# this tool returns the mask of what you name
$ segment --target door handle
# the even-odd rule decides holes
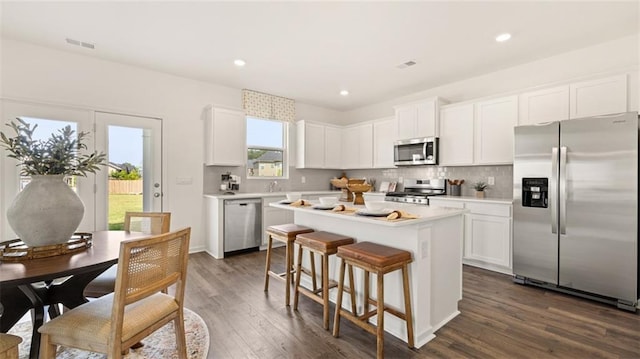
[[[560,234],[566,234],[566,197],[567,193],[566,188],[567,181],[566,178],[567,172],[566,168],[567,162],[567,147],[560,147],[560,170],[559,193],[559,210]]]
[[[153,196],[156,198],[160,197],[160,193],[156,192],[156,194],[155,192]]]
[[[558,195],[557,191],[558,171],[558,148],[553,146],[552,151],[551,163],[552,162],[551,180],[549,184],[549,194],[548,196],[551,215],[551,230],[553,234],[557,234],[558,230],[558,220],[557,205]]]

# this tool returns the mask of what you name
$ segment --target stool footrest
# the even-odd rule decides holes
[[[286,281],[286,272],[278,273],[272,271],[268,271],[268,274],[276,279],[280,279],[281,280]],[[293,270],[290,272],[292,276],[293,275],[295,274],[295,270]]]
[[[405,313],[399,311],[394,308],[385,305],[383,310],[401,319],[406,320],[406,316]],[[378,303],[376,299],[369,298],[368,303],[376,307]],[[373,311],[373,312],[375,316],[376,311]]]
[[[344,309],[340,308],[340,316],[344,317],[359,327],[374,335],[377,335],[377,327],[372,324],[368,323],[366,320],[362,320],[358,317],[354,315],[350,312]]]
[[[377,315],[377,310],[372,310],[362,315],[358,316],[357,315],[357,319],[364,321],[365,321],[374,316]]]
[[[304,267],[301,267],[301,272],[306,274],[310,276],[312,276],[313,275],[312,271]]]
[[[305,287],[299,285],[298,289],[301,293],[313,299],[317,298],[322,301],[322,296],[321,296],[323,289],[322,287],[319,288],[315,290],[311,290]],[[328,288],[329,290],[337,287],[338,286],[337,282],[333,281],[330,281],[330,284]],[[351,290],[345,287],[344,290],[348,292]]]

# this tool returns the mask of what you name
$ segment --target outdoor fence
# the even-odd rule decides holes
[[[143,180],[117,180],[109,179],[109,194],[138,194],[142,193],[143,187]]]

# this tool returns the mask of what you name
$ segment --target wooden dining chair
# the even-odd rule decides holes
[[[170,232],[171,212],[126,212],[124,219],[124,230],[128,232],[141,232],[149,234],[161,234]],[[113,292],[115,288],[115,279],[118,265],[114,265],[101,274],[87,285],[84,291],[85,297],[97,298]]]
[[[19,359],[19,350],[18,345],[22,342],[22,338],[17,336],[3,333],[0,333],[0,359]]]
[[[186,358],[186,344],[183,313],[183,306],[190,237],[190,227],[180,231],[121,242],[115,292],[79,306],[55,318],[41,326],[38,331],[42,334],[40,359],[54,359],[58,345],[107,354],[107,358],[120,358],[130,347],[169,322],[173,321],[176,335],[176,343],[178,358]],[[175,295],[160,293],[161,289],[176,283]]]

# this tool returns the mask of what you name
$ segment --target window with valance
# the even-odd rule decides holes
[[[288,139],[288,123],[295,120],[295,100],[244,89],[242,93],[242,101],[247,123],[247,178],[287,178],[287,171],[286,154]]]

